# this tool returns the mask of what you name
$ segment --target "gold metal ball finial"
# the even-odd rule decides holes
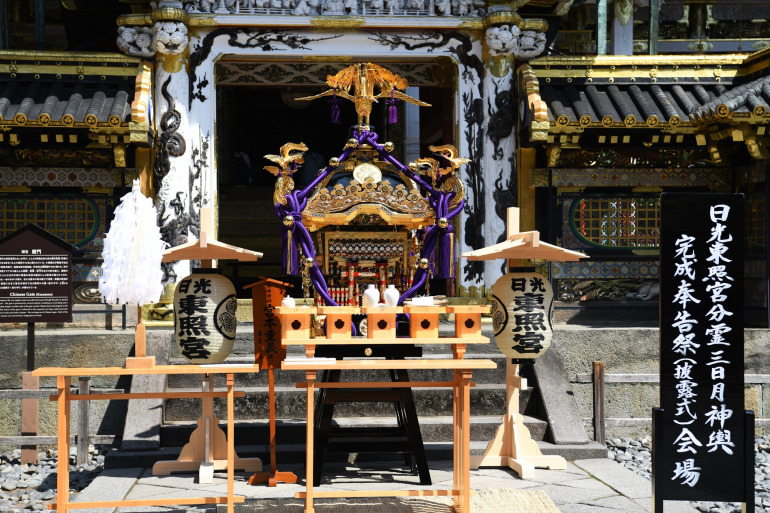
[[[347,146],[357,147],[358,145],[358,141],[354,138],[350,138],[347,143],[349,145]]]
[[[308,257],[308,258],[303,259],[303,263],[306,268],[308,268],[308,269],[313,267],[315,263],[314,259]]]
[[[332,157],[329,161],[329,165],[333,167],[337,167],[339,164],[340,163],[338,158],[336,157]]]
[[[390,152],[391,152],[394,150],[395,146],[393,142],[387,141],[389,142],[385,142],[383,148],[384,146],[385,151]]]
[[[291,215],[287,215],[283,217],[282,221],[285,227],[292,227],[294,224],[294,219]]]
[[[427,269],[429,265],[429,260],[426,258],[421,258],[419,261],[418,266],[422,269]]]
[[[443,217],[442,217],[438,219],[437,223],[440,228],[445,228],[448,226],[448,222],[447,218]]]
[[[417,173],[419,169],[419,167],[417,163],[415,162],[410,162],[409,165],[409,170],[413,173]]]

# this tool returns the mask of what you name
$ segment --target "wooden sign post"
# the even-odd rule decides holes
[[[524,424],[523,417],[519,412],[519,400],[520,390],[526,388],[526,379],[519,377],[519,364],[522,359],[534,358],[545,352],[550,344],[553,296],[550,285],[544,278],[534,273],[510,273],[501,277],[493,287],[494,302],[492,313],[496,344],[507,358],[506,373],[506,399],[507,409],[494,437],[489,443],[484,455],[471,457],[471,468],[483,466],[506,466],[512,468],[524,479],[534,477],[535,467],[546,467],[552,469],[566,469],[566,460],[559,456],[543,455]],[[586,255],[541,242],[537,231],[519,233],[519,208],[509,208],[508,212],[507,229],[507,241],[462,255],[470,260],[487,260],[505,258],[509,268],[517,266],[521,259],[544,259],[552,261],[576,261]]]
[[[23,322],[27,324],[27,369],[22,374],[22,389],[39,390],[39,378],[32,375],[35,365],[35,322],[72,322],[72,245],[34,224],[29,224],[0,240],[0,322]],[[39,415],[39,399],[22,399],[22,436],[34,436],[38,435]],[[36,445],[22,445],[21,463],[36,463],[38,451]]]
[[[259,484],[267,482],[269,487],[275,487],[279,481],[292,484],[297,483],[297,476],[291,472],[277,472],[276,445],[276,420],[274,371],[281,368],[281,362],[286,358],[286,348],[281,344],[280,337],[281,328],[280,323],[280,318],[275,311],[276,307],[280,306],[290,284],[271,279],[263,279],[245,287],[252,290],[253,325],[254,335],[255,363],[259,363],[260,369],[267,369],[269,384],[269,405],[270,453],[271,467],[269,473],[257,473],[249,477],[249,484]]]
[[[744,502],[744,511],[754,511],[754,413],[744,410],[743,257],[743,196],[738,194],[700,193],[665,193],[661,195],[660,407],[653,411],[653,448],[652,459],[653,513],[663,513],[663,500]]]

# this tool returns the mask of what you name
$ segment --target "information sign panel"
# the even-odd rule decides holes
[[[72,262],[71,245],[52,234],[35,225],[30,224],[0,240],[0,322],[72,322]]]
[[[660,367],[660,409],[654,413],[654,491],[656,500],[697,500],[745,502],[746,443],[753,447],[753,439],[745,440],[747,418],[744,414],[743,267],[743,196],[735,194],[692,194],[666,193],[661,196],[661,220]]]

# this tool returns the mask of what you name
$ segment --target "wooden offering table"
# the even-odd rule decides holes
[[[367,337],[353,337],[344,340],[337,338],[294,338],[281,340],[284,345],[305,345],[308,358],[286,358],[281,369],[305,371],[307,381],[296,386],[306,388],[307,402],[306,447],[306,491],[297,493],[296,497],[305,499],[305,513],[314,513],[314,498],[344,497],[453,496],[455,510],[464,513],[470,513],[470,394],[472,371],[478,369],[494,369],[497,363],[486,359],[464,359],[466,343],[488,343],[489,339],[481,335],[480,315],[486,308],[456,306],[454,312],[466,315],[463,319],[473,318],[476,326],[475,332],[464,332],[462,337],[440,337],[428,327],[420,326],[422,338],[402,337],[383,337],[379,330],[389,333],[399,308],[369,308],[365,313],[369,316]],[[445,490],[359,491],[333,492],[315,492],[313,487],[315,410],[314,403],[314,393],[317,388],[343,388],[452,387],[453,391],[454,449],[453,488]],[[342,360],[312,357],[315,345],[350,344],[364,345],[391,344],[449,344],[452,348],[453,357],[441,359],[405,359],[401,360],[363,359]],[[453,380],[449,382],[426,381],[420,382],[343,382],[329,383],[315,381],[319,371],[364,370],[427,370],[446,369],[453,371]],[[434,315],[446,312],[446,307],[421,307],[412,311],[422,320],[434,319]],[[293,308],[285,313],[310,317],[311,313],[306,308],[304,314]],[[282,307],[275,310],[282,316]],[[372,312],[378,320],[372,322]],[[299,325],[305,325],[301,319]]]
[[[50,397],[58,402],[58,423],[57,502],[48,506],[60,513],[65,513],[71,509],[107,508],[141,506],[185,505],[198,504],[227,504],[227,513],[233,513],[235,503],[244,502],[244,497],[234,496],[234,469],[239,466],[234,449],[234,397],[243,397],[243,392],[234,392],[234,374],[259,372],[259,367],[255,365],[214,364],[210,365],[159,365],[147,368],[129,368],[115,367],[93,368],[57,368],[53,367],[36,369],[32,374],[39,377],[57,377],[57,394]],[[98,502],[83,502],[71,503],[69,499],[70,401],[86,400],[193,398],[212,399],[219,397],[227,397],[227,445],[225,465],[227,470],[227,495],[222,497],[172,498]],[[74,395],[70,393],[70,382],[73,377],[86,376],[101,376],[140,375],[144,374],[199,374],[203,375],[226,374],[226,391],[141,393],[95,394]],[[218,429],[218,426],[211,426],[211,430]]]

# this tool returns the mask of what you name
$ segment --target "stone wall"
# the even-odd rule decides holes
[[[576,383],[576,375],[592,373],[592,361],[604,361],[606,374],[657,374],[659,370],[659,338],[658,329],[633,327],[625,328],[601,328],[566,325],[556,325],[554,331],[577,402],[583,418],[591,418],[593,414],[593,392],[591,383]],[[652,408],[659,404],[659,390],[657,384],[608,383],[605,387],[605,409],[607,418],[650,418]],[[763,329],[745,329],[745,373],[749,375],[758,374],[770,374],[770,353],[767,348],[770,343],[770,331]],[[746,385],[745,407],[755,411],[757,419],[770,418],[770,384]],[[636,428],[607,427],[608,437],[650,435],[650,427]],[[592,423],[586,426],[593,437]]]
[[[35,367],[123,366],[134,344],[134,329],[110,331],[111,330],[35,329]],[[26,367],[27,330],[4,330],[0,334],[0,389],[21,389],[21,376]],[[125,419],[126,401],[90,401],[90,434],[121,436]],[[21,432],[21,399],[1,399],[0,404],[0,436],[18,436]],[[57,421],[56,402],[41,398],[39,434],[52,436],[57,434]],[[94,376],[91,382],[92,389],[130,389],[130,378],[117,376]],[[53,395],[56,390],[56,378],[40,378],[40,388],[50,389]],[[77,410],[79,402],[73,402],[71,432],[76,433]],[[72,379],[73,386],[78,387],[78,379]]]

